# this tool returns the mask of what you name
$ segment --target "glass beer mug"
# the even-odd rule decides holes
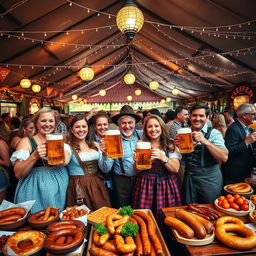
[[[136,146],[136,159],[135,166],[136,164],[136,169],[143,170],[151,169],[152,165],[151,154],[151,143],[149,142],[138,142]]]
[[[61,164],[65,162],[64,145],[64,139],[62,134],[47,134],[46,137],[47,152],[48,164],[51,165],[57,165]]]
[[[121,135],[119,130],[107,130],[105,133],[105,134],[106,151],[108,158],[121,158],[123,157],[123,153],[122,144]]]
[[[194,146],[193,141],[191,128],[180,128],[177,133],[179,137],[179,149],[181,154],[183,154],[190,153],[194,151]]]

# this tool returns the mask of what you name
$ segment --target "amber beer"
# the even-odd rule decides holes
[[[194,151],[194,146],[192,137],[192,133],[190,128],[182,128],[178,130],[179,142],[179,147],[180,153],[184,154],[186,153],[190,153]]]
[[[65,162],[64,147],[64,139],[62,134],[49,134],[45,136],[47,137],[46,138],[47,151],[48,163],[50,165],[56,165],[61,164]]]
[[[122,146],[121,135],[119,130],[107,130],[105,133],[105,134],[106,151],[108,158],[122,158],[123,156],[123,151]]]
[[[151,169],[152,160],[151,159],[151,143],[149,142],[138,142],[136,146],[136,169],[143,170]]]

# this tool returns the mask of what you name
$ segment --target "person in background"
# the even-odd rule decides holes
[[[33,136],[34,132],[34,123],[32,119],[28,118],[27,119],[23,119],[20,125],[18,132],[16,136],[12,138],[10,145],[11,149],[14,149],[15,151],[17,144],[18,146],[19,141],[24,137],[29,137]]]
[[[225,109],[223,113],[223,117],[224,116],[227,128],[231,126],[234,122],[235,112],[233,110],[229,109]]]
[[[143,116],[143,112],[140,110],[139,110],[135,113],[142,119],[137,123],[136,124],[135,129],[138,130],[142,130],[143,128],[143,122],[142,124]]]
[[[65,165],[67,165],[70,159],[71,152],[70,147],[64,143],[65,161],[63,165],[55,166],[49,166],[45,160],[46,154],[46,135],[54,133],[56,127],[57,121],[53,111],[50,108],[44,107],[37,112],[33,119],[36,131],[34,136],[22,138],[11,157],[11,161],[14,166],[14,172],[17,179],[19,179],[16,189],[14,199],[14,204],[32,200],[36,200],[31,210],[32,213],[45,209],[48,206],[59,208],[60,211],[64,210],[68,183],[68,173]]]
[[[170,126],[170,128],[169,132],[172,139],[174,139],[176,135],[178,130],[183,127],[185,127],[186,124],[188,120],[188,109],[186,107],[182,106],[178,106],[175,110],[175,117],[173,122]]]
[[[142,136],[142,130],[135,130],[135,124],[140,120],[140,116],[136,115],[132,108],[128,105],[124,105],[120,111],[120,113],[112,117],[112,121],[119,127],[121,133],[122,141],[122,146],[124,154],[122,158],[115,159],[111,159],[106,156],[106,147],[104,138],[100,142],[100,148],[103,153],[102,159],[100,159],[99,164],[100,169],[104,172],[107,173],[113,170],[114,174],[113,175],[114,204],[113,206],[117,208],[128,205],[131,205],[132,195],[136,172],[134,166],[134,161],[133,157],[137,142]]]
[[[12,117],[10,123],[11,132],[10,133],[10,141],[11,141],[13,137],[17,136],[19,128],[21,123],[20,119],[16,116],[14,117]]]
[[[0,120],[0,149],[1,147],[0,154],[0,205],[5,198],[6,200],[6,192],[9,185],[9,173],[8,169],[10,166],[11,165],[9,151],[9,145],[8,147],[9,139],[8,141],[9,136],[7,131],[6,130],[3,120]]]
[[[3,113],[1,116],[2,119],[4,123],[6,131],[9,133],[11,132],[10,124],[11,118],[10,113]]]
[[[228,151],[225,146],[222,134],[217,130],[207,126],[206,124],[209,113],[209,106],[202,104],[196,104],[191,107],[190,117],[193,140],[194,140],[196,144],[192,153],[185,154],[185,171],[181,194],[184,204],[195,203],[212,203],[221,193],[223,186],[223,181],[221,171],[219,166],[219,162],[226,162],[228,158]],[[178,136],[174,139],[178,141]]]
[[[256,132],[254,132],[252,128],[248,126],[254,122],[256,115],[256,110],[253,104],[245,103],[240,105],[237,109],[237,118],[232,125],[228,127],[225,137],[225,144],[229,151],[229,157],[227,162],[222,165],[222,169],[224,181],[224,185],[239,182],[243,182],[245,178],[250,177],[253,165],[254,159],[253,151],[256,146]]]
[[[179,193],[177,179],[175,174],[179,170],[181,155],[175,150],[175,146],[172,139],[171,141],[167,131],[165,128],[165,124],[159,116],[151,115],[146,119],[143,130],[144,134],[143,141],[151,142],[151,146],[152,168],[148,170],[142,170],[144,171],[137,170],[138,174],[136,177],[133,194],[132,207],[135,209],[151,209],[156,217],[157,223],[163,225],[164,216],[161,209],[165,207],[180,206],[181,204],[181,198]],[[136,161],[136,154],[135,159]]]
[[[61,111],[60,107],[56,106],[51,106],[52,111],[53,110],[56,117],[57,123],[56,128],[56,132],[59,133],[66,134],[68,133],[68,129],[64,122],[61,121],[60,117]]]
[[[170,129],[170,127],[173,123],[176,115],[174,111],[172,110],[168,110],[165,115],[165,124],[166,122],[165,126],[168,132]]]
[[[161,114],[159,110],[155,108],[153,108],[149,110],[147,116],[156,115],[162,118],[163,119]]]
[[[69,206],[86,204],[92,211],[94,211],[104,206],[110,207],[110,202],[107,190],[103,182],[103,178],[97,169],[97,162],[101,155],[97,146],[95,142],[91,141],[92,142],[88,141],[89,135],[89,125],[87,120],[84,115],[79,114],[74,116],[71,122],[70,127],[70,143],[72,150],[71,160],[67,166],[70,178],[69,179],[68,191],[67,196],[67,205]]]
[[[219,113],[213,113],[212,120],[212,127],[220,131],[223,136],[224,138],[225,136],[225,135],[227,128],[225,121],[225,119],[223,115]]]

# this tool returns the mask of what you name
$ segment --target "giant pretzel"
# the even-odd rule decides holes
[[[222,216],[224,217],[220,217],[216,222],[216,225],[215,234],[219,241],[220,241],[227,246],[235,249],[246,250],[250,249],[256,246],[256,233],[252,230],[246,227],[243,222],[239,219],[235,217],[227,216]],[[234,232],[239,234],[242,236],[233,235],[226,233],[228,232]]]

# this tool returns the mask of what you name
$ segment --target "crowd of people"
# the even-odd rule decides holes
[[[0,202],[5,199],[18,203],[35,199],[32,212],[44,209],[49,205],[58,208],[62,211],[66,206],[85,204],[93,211],[105,206],[118,208],[122,206],[130,205],[134,208],[148,208],[152,210],[160,225],[163,221],[162,208],[191,203],[211,203],[222,193],[223,185],[241,181],[250,176],[255,160],[254,152],[256,137],[256,132],[249,126],[255,121],[256,109],[252,104],[244,103],[237,108],[236,113],[232,110],[227,108],[221,113],[212,113],[207,105],[197,104],[188,109],[183,106],[179,106],[174,110],[169,110],[164,116],[156,109],[135,112],[129,105],[124,105],[119,112],[111,115],[104,111],[93,110],[86,114],[78,114],[62,120],[60,108],[55,106],[51,108],[45,107],[39,110],[36,114],[24,117],[16,116],[11,118],[8,113],[2,114],[0,122]],[[54,166],[47,164],[46,136],[53,133],[62,133],[65,140],[64,148],[65,160],[62,164]],[[106,150],[105,132],[110,129],[120,129],[123,153],[123,157],[113,159],[108,157]],[[142,141],[151,143],[152,168],[145,170],[138,170],[135,165],[136,155],[136,143]],[[179,150],[179,141],[178,130],[185,127],[190,127],[194,143],[194,151],[186,154],[181,154]]]

